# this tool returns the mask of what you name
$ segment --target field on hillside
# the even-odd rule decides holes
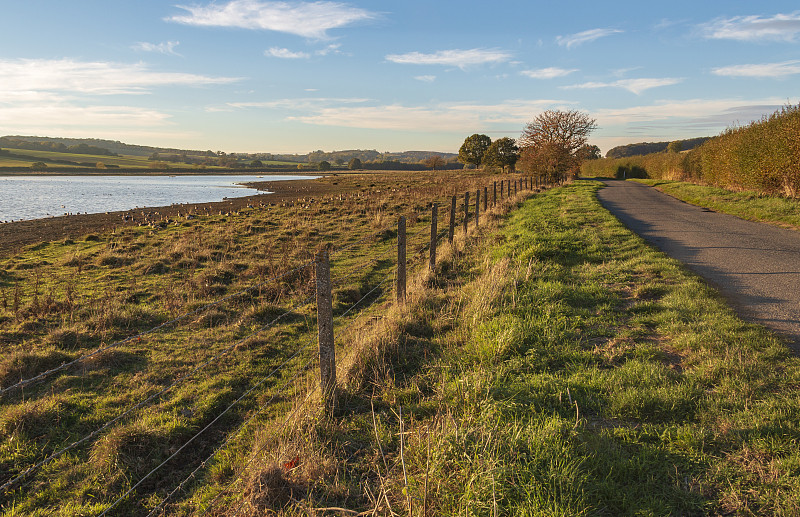
[[[53,167],[78,167],[80,163],[94,164],[101,163],[116,166],[120,168],[140,168],[147,169],[152,168],[154,162],[147,157],[126,155],[114,156],[78,154],[21,149],[12,149],[4,148],[4,151],[8,151],[14,155],[33,158],[20,158],[0,154],[0,167],[30,167],[35,161],[43,161]],[[264,161],[264,166],[297,166],[297,162]],[[169,163],[170,168],[187,169],[196,169],[196,166],[184,163]],[[58,163],[59,159],[77,163],[74,165]],[[216,166],[205,166],[208,170],[224,169]]]

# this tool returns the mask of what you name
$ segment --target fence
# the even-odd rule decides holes
[[[260,417],[270,418],[267,412],[277,398],[285,396],[319,362],[319,391],[324,408],[335,407],[337,386],[336,335],[347,330],[358,320],[352,315],[364,313],[380,301],[386,302],[390,283],[394,283],[395,303],[406,304],[408,268],[415,264],[436,273],[437,249],[445,236],[451,245],[454,240],[459,212],[465,237],[471,224],[477,229],[491,208],[511,199],[521,191],[535,189],[531,177],[522,179],[494,181],[491,186],[492,199],[490,204],[488,184],[474,189],[474,207],[470,200],[472,191],[464,192],[462,206],[458,207],[458,196],[450,196],[449,203],[440,198],[429,202],[430,225],[412,224],[418,228],[408,233],[409,220],[404,214],[398,218],[395,245],[383,245],[384,249],[364,262],[344,271],[344,276],[335,277],[339,263],[354,259],[358,248],[376,248],[376,236],[393,234],[388,227],[344,247],[326,246],[315,254],[313,259],[273,277],[215,300],[144,331],[109,344],[3,388],[0,392],[0,400],[23,396],[24,389],[69,372],[110,350],[141,341],[169,327],[177,326],[213,308],[289,278],[299,278],[294,302],[265,324],[239,336],[141,400],[120,411],[91,431],[64,445],[41,449],[38,460],[0,475],[0,493],[7,502],[25,494],[24,489],[41,470],[72,451],[76,453],[143,409],[156,404],[168,394],[198,379],[200,373],[211,367],[218,367],[248,341],[269,331],[273,331],[314,302],[317,339],[306,338],[301,345],[285,353],[279,363],[259,378],[251,380],[250,385],[213,417],[196,425],[199,429],[179,446],[171,448],[165,458],[134,482],[97,515],[107,515],[118,507],[169,463],[173,461],[213,429],[217,429],[235,412],[242,412],[241,422],[223,433],[226,437],[193,467],[184,465],[183,472],[191,470],[147,515],[157,515],[166,511],[168,503],[175,500],[222,451],[254,425]],[[358,299],[346,306],[334,308],[335,286],[360,275],[368,285],[358,293]],[[203,509],[203,515],[209,512],[239,480],[249,466],[248,461]],[[289,422],[309,401],[314,390],[308,390],[302,402],[297,403],[284,422]],[[394,269],[380,266],[395,250]],[[450,218],[447,228],[440,232],[439,216]],[[440,215],[440,204],[450,208]],[[313,335],[312,326],[307,324],[307,334]],[[258,397],[271,394],[262,403]],[[302,279],[311,280],[313,275],[313,287]],[[311,354],[316,341],[317,354]],[[413,221],[417,221],[419,214],[413,214]]]

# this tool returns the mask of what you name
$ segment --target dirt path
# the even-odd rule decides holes
[[[744,220],[685,203],[660,192],[651,187],[633,182],[608,180],[598,194],[601,203],[625,225],[653,245],[684,264],[720,291],[744,318],[763,325],[786,337],[789,345],[796,353],[800,352],[800,243],[800,232]]]

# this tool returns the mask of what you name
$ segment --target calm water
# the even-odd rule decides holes
[[[243,176],[221,175],[175,176],[91,176],[0,176],[0,221],[42,218],[70,213],[99,213],[145,207],[165,206],[180,203],[199,203],[220,201],[225,197],[231,198],[253,195],[259,191],[236,184],[245,182],[308,179],[314,178],[309,176]]]

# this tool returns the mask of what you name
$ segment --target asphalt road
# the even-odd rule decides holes
[[[787,343],[796,353],[800,353],[800,232],[743,220],[730,215],[718,213],[677,200],[650,187],[633,182],[608,180],[598,194],[601,203],[624,224],[651,244],[682,263],[720,291],[742,317],[770,328],[787,339]]]

